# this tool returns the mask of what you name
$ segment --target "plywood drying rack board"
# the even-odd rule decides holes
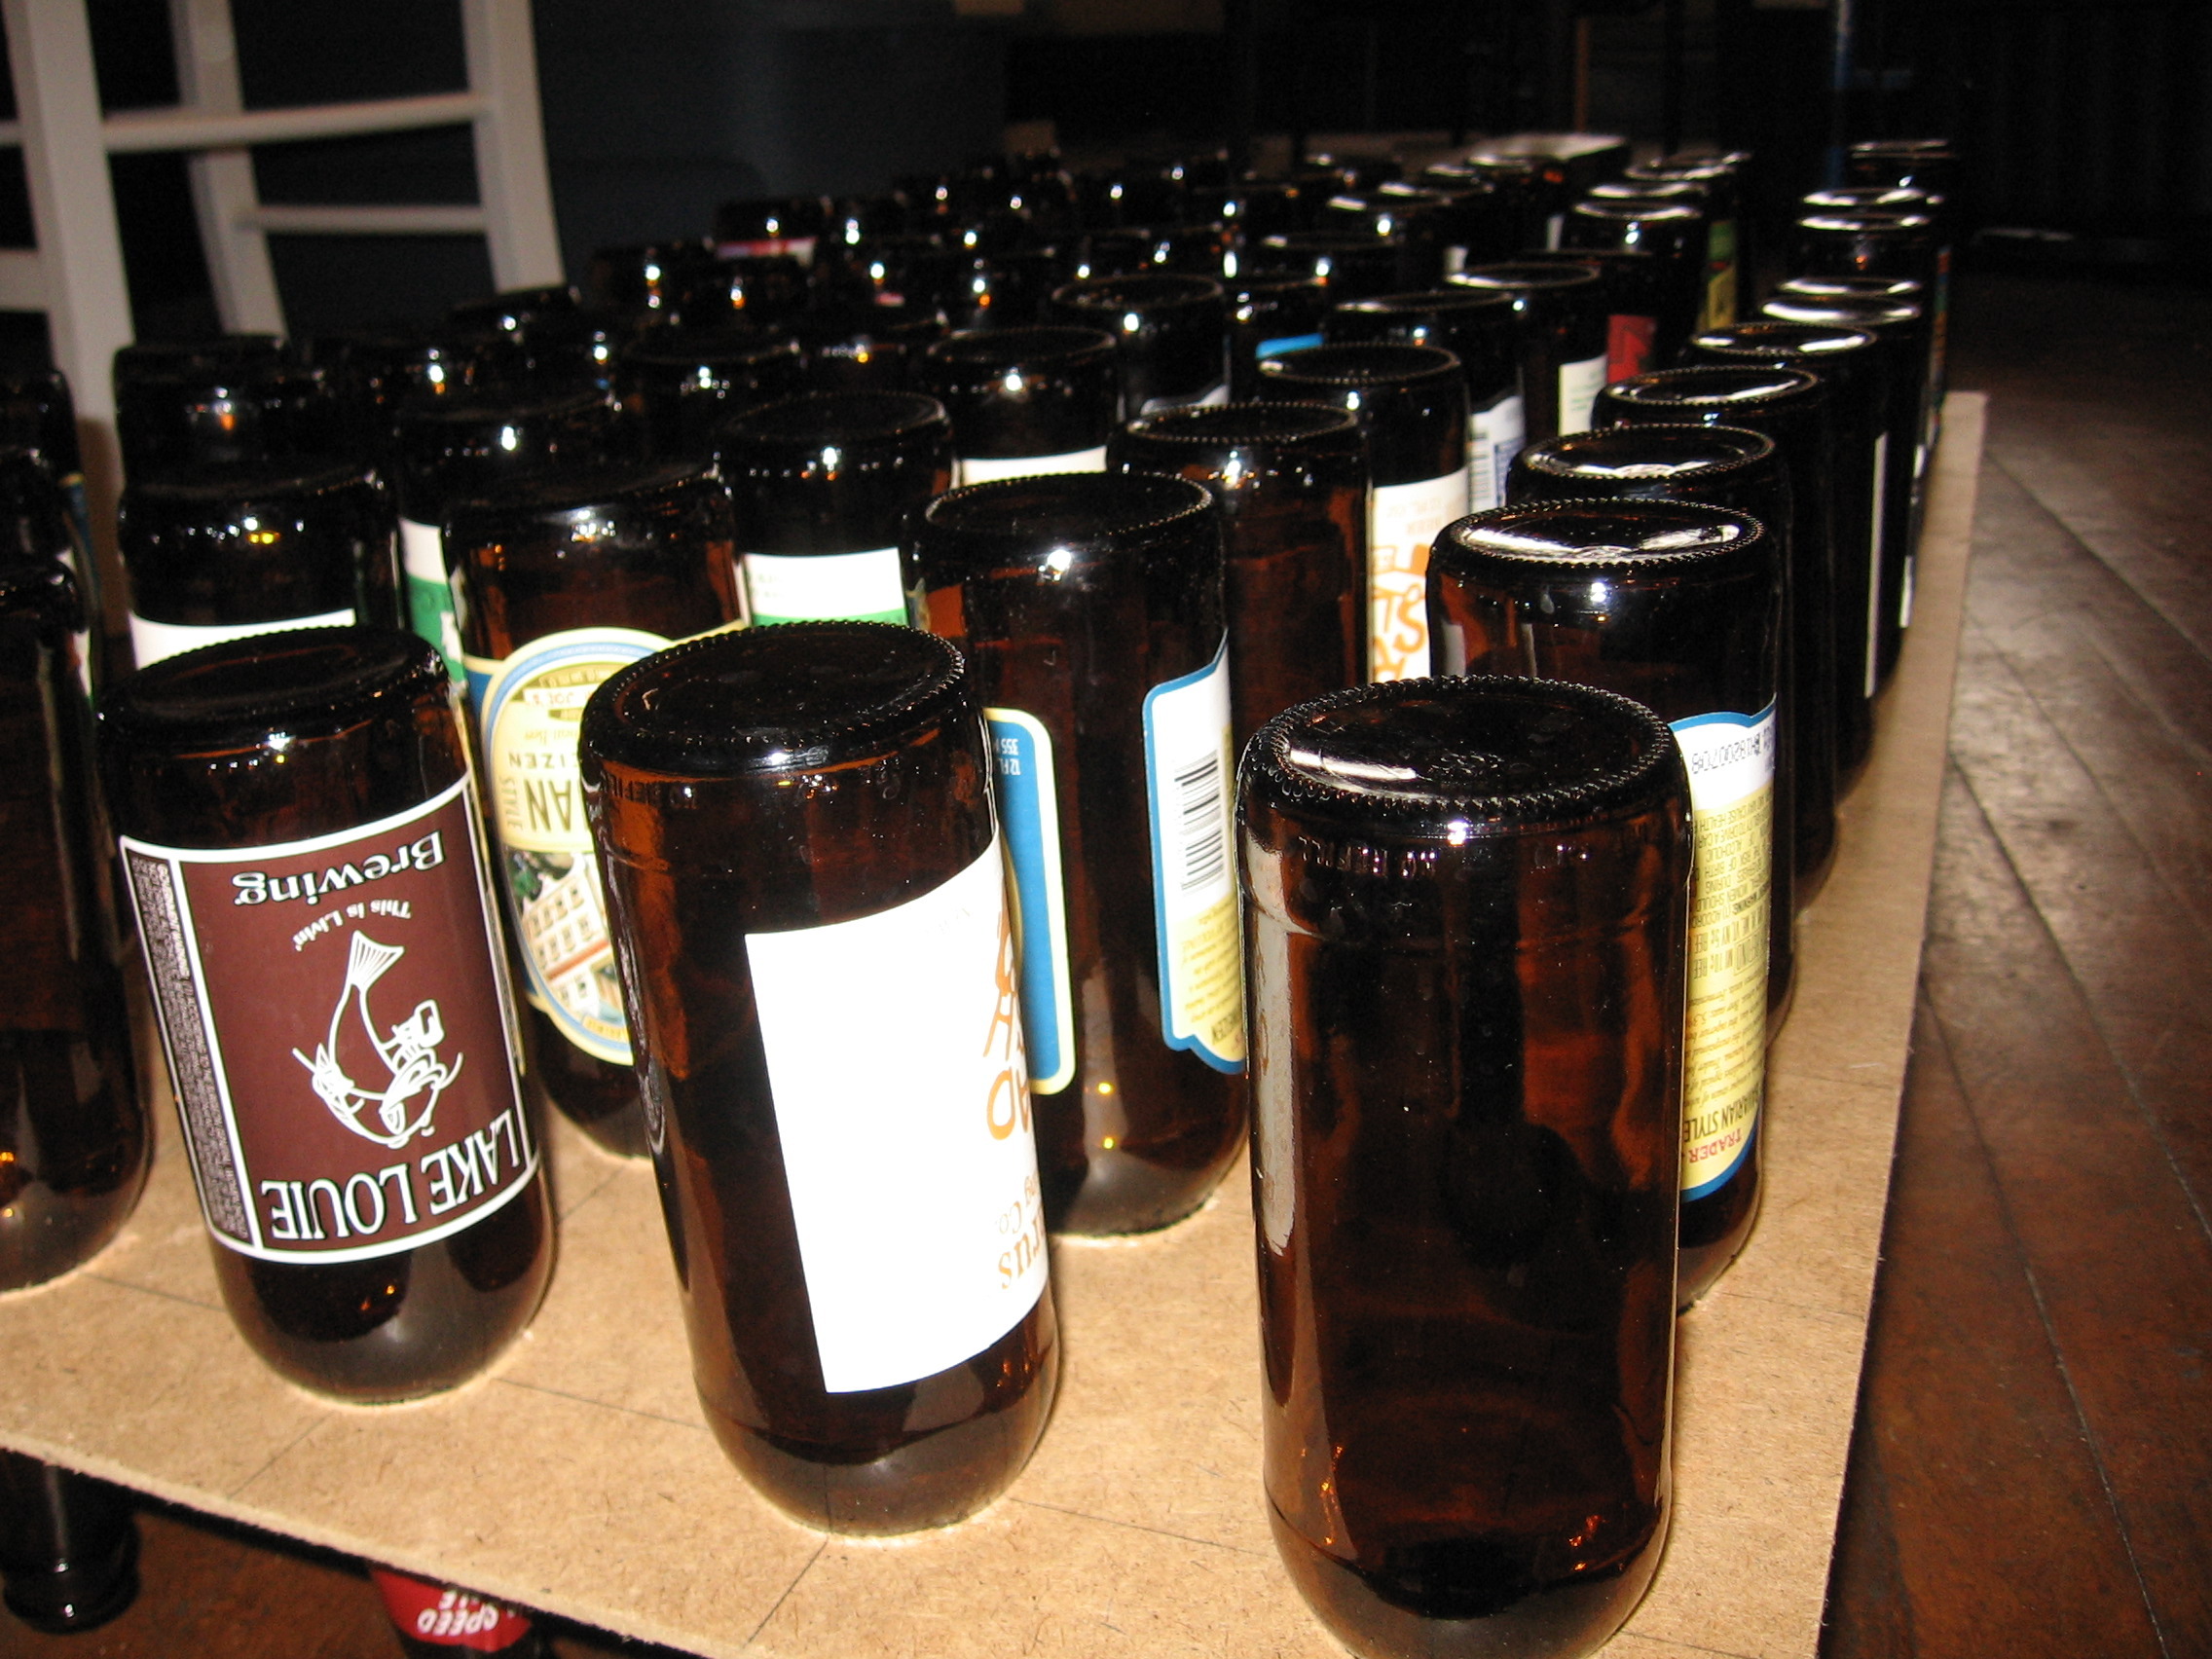
[[[140,1208],[120,1239],[87,1268],[50,1285],[0,1299],[0,1443],[220,1516],[468,1585],[489,1595],[703,1654],[796,1659],[1042,1655],[1056,1659],[1328,1659],[1339,1652],[1278,1568],[1260,1491],[1255,1294],[1247,1182],[1238,1168],[1199,1216],[1158,1236],[1117,1245],[1061,1244],[1052,1259],[1065,1348],[1059,1404],[1040,1451],[1005,1499],[966,1526],[889,1544],[825,1539],[785,1520],[753,1495],[717,1448],[698,1411],[650,1171],[552,1134],[561,1249],[552,1289],[533,1326],[486,1378],[431,1402],[369,1410],[336,1405],[280,1382],[246,1350],[222,1309],[183,1158],[164,1104],[160,1159]],[[1802,926],[1796,1005],[1772,1055],[1764,1211],[1749,1248],[1715,1292],[1681,1320],[1675,1522],[1662,1572],[1613,1650],[1623,1654],[1813,1655],[1855,1406],[1916,984],[1984,414],[1979,395],[1954,394],[1936,469],[1909,645],[1882,707],[1876,757],[1847,803],[1839,863]]]

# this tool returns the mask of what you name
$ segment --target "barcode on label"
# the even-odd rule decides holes
[[[1185,891],[1193,891],[1222,879],[1229,841],[1222,832],[1225,819],[1224,775],[1216,757],[1210,755],[1187,770],[1174,775],[1182,828],[1183,867],[1180,884]]]

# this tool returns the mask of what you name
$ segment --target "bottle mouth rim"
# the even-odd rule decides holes
[[[950,436],[950,419],[937,398],[909,391],[803,391],[746,411],[728,420],[720,429],[724,447],[806,455],[835,445],[879,444],[936,432]]]
[[[671,645],[626,666],[603,683],[586,704],[578,742],[588,783],[608,765],[665,777],[738,780],[799,776],[882,756],[929,726],[951,719],[968,697],[967,658],[949,641],[900,624],[840,620],[781,623],[709,635]],[[900,653],[907,653],[911,665],[888,693],[808,709],[802,699],[751,690],[744,707],[708,698],[679,717],[677,687],[703,679],[728,685],[748,668],[747,657],[774,658],[793,649],[801,660],[828,665],[830,649],[850,646],[848,663],[900,669]],[[785,713],[781,720],[763,718],[770,705]]]
[[[1435,385],[1463,382],[1465,372],[1458,358],[1445,348],[1381,341],[1324,344],[1283,352],[1259,360],[1258,375],[1263,386],[1296,387],[1308,385],[1341,390],[1391,392],[1419,390]],[[1363,369],[1358,366],[1363,357],[1370,366]]]
[[[1608,385],[1600,396],[1641,407],[1772,407],[1800,400],[1813,401],[1821,395],[1824,387],[1815,374],[1795,368],[1754,365],[1704,364],[1649,372]],[[1720,389],[1734,384],[1738,390]]]
[[[368,718],[391,699],[449,696],[449,674],[435,646],[410,633],[383,626],[357,624],[341,627],[289,628],[213,644],[164,658],[119,682],[99,700],[98,719],[102,730],[173,744],[276,746],[282,736],[316,736]],[[298,672],[288,681],[276,671],[288,665]]]
[[[1697,350],[1731,356],[1772,355],[1785,352],[1803,354],[1843,353],[1871,350],[1879,345],[1879,337],[1867,330],[1841,324],[1825,324],[1802,319],[1770,317],[1730,324],[1693,336],[1690,344]],[[1755,331],[1750,339],[1728,338],[1742,331]],[[1796,344],[1784,344],[1784,340],[1794,337]],[[1770,347],[1762,344],[1771,339],[1776,343]]]
[[[1504,676],[1436,676],[1356,686],[1323,695],[1274,716],[1253,735],[1242,762],[1240,818],[1264,806],[1319,819],[1322,834],[1338,829],[1347,839],[1365,838],[1379,823],[1390,837],[1456,846],[1543,833],[1575,823],[1620,819],[1649,812],[1679,791],[1686,798],[1674,733],[1650,709],[1611,691],[1555,681]],[[1341,760],[1333,767],[1317,751],[1293,748],[1299,731],[1349,710],[1431,699],[1469,699],[1507,698],[1611,720],[1633,752],[1627,763],[1590,772],[1567,784],[1500,791],[1418,790],[1419,768]]]
[[[920,539],[987,540],[1009,549],[1097,551],[1212,525],[1213,498],[1204,487],[1183,478],[1148,472],[1069,472],[999,479],[952,490],[932,499],[916,520]]]
[[[1578,497],[1511,504],[1459,518],[1440,532],[1431,564],[1448,568],[1460,560],[1523,571],[1595,570],[1645,570],[1666,580],[1696,573],[1722,574],[1728,567],[1765,556],[1773,541],[1766,524],[1751,513],[1699,501],[1641,497]],[[1513,536],[1514,528],[1547,523],[1567,528],[1579,522],[1595,530],[1605,520],[1627,520],[1671,521],[1675,529],[1662,535],[1660,545],[1631,545],[1621,541],[1594,540],[1586,546],[1546,547],[1537,535]]]
[[[702,460],[662,460],[650,461],[600,462],[573,470],[550,470],[504,481],[448,501],[446,516],[449,522],[472,521],[536,522],[609,511],[633,511],[710,484],[715,475],[712,463]]]
[[[1085,369],[1112,363],[1118,346],[1113,336],[1103,330],[1080,324],[1039,324],[1007,329],[955,331],[932,343],[923,355],[923,374],[959,390],[986,390],[1007,374]]]
[[[1187,407],[1144,416],[1126,424],[1120,435],[1134,446],[1157,446],[1203,453],[1235,448],[1304,448],[1322,439],[1352,454],[1361,448],[1357,417],[1341,406],[1287,400]]]
[[[131,503],[174,510],[190,507],[240,506],[308,500],[357,487],[375,489],[375,474],[366,463],[332,461],[303,466],[297,461],[256,463],[183,473],[166,473],[129,483],[121,495],[125,512]]]
[[[1173,312],[1227,306],[1227,291],[1222,281],[1214,277],[1179,273],[1158,272],[1077,279],[1054,289],[1050,297],[1053,306],[1080,313],[1118,311],[1136,313]]]
[[[1520,452],[1530,470],[1549,479],[1567,481],[1585,479],[1649,477],[1703,478],[1772,463],[1779,450],[1771,437],[1748,428],[1716,424],[1650,422],[1593,428],[1531,445]],[[1635,437],[1657,433],[1657,443],[1689,443],[1693,433],[1697,439],[1737,445],[1737,453],[1685,462],[1680,470],[1636,474],[1625,472],[1597,473],[1559,463],[1558,446],[1606,443],[1616,435],[1633,450]]]

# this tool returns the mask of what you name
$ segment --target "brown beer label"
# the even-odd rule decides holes
[[[374,824],[305,841],[229,850],[178,849],[121,839],[172,1078],[207,1226],[225,1245],[265,1260],[355,1261],[414,1247],[465,1228],[516,1196],[536,1170],[538,1156],[517,1087],[509,998],[483,861],[471,778],[464,777],[428,803]]]

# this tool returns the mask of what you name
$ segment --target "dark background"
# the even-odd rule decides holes
[[[1047,124],[1073,159],[1176,152],[1235,139],[1237,48],[1249,53],[1251,132],[1306,137],[1413,131],[1443,140],[1573,123],[1656,142],[1668,127],[1668,0],[1024,0],[1015,15],[962,16],[949,0],[538,0],[535,11],[546,137],[565,254],[572,278],[595,244],[703,233],[719,200],[762,193],[881,191],[900,173],[947,168],[1001,148],[1008,123]],[[1851,87],[1832,102],[1832,19],[1825,8],[1762,0],[1678,0],[1675,127],[1684,140],[1754,150],[1770,211],[1821,178],[1833,136],[1950,134],[1965,152],[1961,205],[1981,262],[2198,272],[2212,261],[2212,15],[2206,0],[1858,0]],[[455,90],[464,78],[454,0],[234,0],[248,107]],[[429,316],[492,284],[479,238],[272,238],[290,326],[299,334]],[[467,130],[456,129],[261,148],[255,155],[261,194],[270,203],[471,202],[476,185]],[[212,302],[179,156],[126,156],[112,161],[134,311],[142,338],[211,330]],[[102,96],[112,110],[173,102],[176,85],[164,0],[91,0]],[[0,151],[0,245],[29,245],[30,221],[18,152]]]

